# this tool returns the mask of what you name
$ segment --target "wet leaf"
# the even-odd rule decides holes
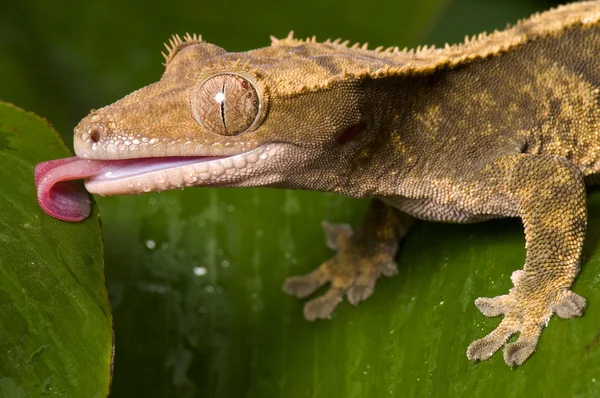
[[[0,397],[104,397],[108,394],[112,351],[111,315],[108,303],[104,277],[101,235],[97,213],[82,223],[65,223],[47,216],[37,204],[33,173],[34,166],[41,161],[70,155],[60,138],[43,119],[0,101],[0,200]]]

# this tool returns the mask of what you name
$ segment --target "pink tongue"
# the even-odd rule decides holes
[[[39,163],[35,168],[35,181],[37,188],[37,196],[39,204],[46,213],[60,220],[76,222],[84,219],[91,213],[91,201],[83,186],[71,180],[83,179],[96,175],[111,162],[96,160],[85,160],[78,157],[63,158]]]

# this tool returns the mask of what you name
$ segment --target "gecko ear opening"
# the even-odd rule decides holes
[[[357,137],[359,133],[363,131],[366,125],[362,120],[360,122],[351,126],[346,128],[341,134],[340,133],[336,139],[338,144],[343,145]]]

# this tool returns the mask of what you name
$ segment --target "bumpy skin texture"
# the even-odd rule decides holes
[[[525,228],[527,253],[524,269],[513,273],[514,286],[506,296],[476,299],[476,306],[487,316],[505,315],[499,327],[467,348],[470,360],[486,360],[503,345],[506,364],[521,365],[535,349],[541,331],[553,314],[566,318],[582,315],[586,300],[569,290],[577,274],[586,226],[585,186],[600,170],[600,0],[569,5],[535,16],[501,32],[469,39],[463,44],[442,49],[423,48],[417,51],[371,50],[338,41],[318,43],[314,40],[274,39],[271,46],[243,53],[229,53],[194,36],[171,40],[163,79],[83,118],[75,132],[75,147],[79,157],[97,159],[173,156],[224,156],[181,173],[180,179],[173,170],[166,178],[142,177],[125,184],[88,185],[89,190],[102,194],[130,193],[186,186],[270,186],[335,192],[351,196],[375,198],[364,224],[356,233],[346,225],[324,225],[329,246],[337,250],[337,255],[308,276],[288,278],[283,290],[304,298],[329,281],[330,291],[306,304],[305,315],[310,320],[329,316],[345,293],[353,305],[370,296],[379,275],[394,275],[396,248],[415,218],[451,222],[471,222],[500,217],[521,217]],[[230,74],[232,78],[221,78],[210,89],[222,87],[224,97],[232,90],[236,95],[219,108],[201,83],[218,74]],[[510,336],[519,333],[518,341],[505,345]],[[246,91],[245,80],[256,90],[246,95]]]

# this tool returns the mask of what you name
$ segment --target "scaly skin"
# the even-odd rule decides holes
[[[500,217],[521,217],[525,228],[527,253],[524,269],[513,274],[514,287],[506,296],[476,299],[476,304],[485,316],[505,315],[497,329],[468,347],[467,357],[484,361],[505,344],[504,360],[511,366],[522,364],[535,349],[541,331],[553,313],[567,319],[582,314],[586,300],[569,290],[577,274],[586,225],[585,182],[591,183],[600,169],[600,0],[564,6],[521,22],[511,29],[470,39],[463,44],[439,49],[425,48],[418,51],[370,50],[338,41],[318,43],[314,40],[274,39],[269,47],[242,53],[229,53],[194,36],[172,39],[167,56],[166,70],[161,80],[85,117],[75,130],[75,149],[80,158],[109,159],[174,156],[218,156],[223,158],[120,181],[88,181],[88,190],[101,194],[119,194],[161,190],[184,186],[267,186],[337,192],[348,196],[376,198],[362,228],[354,233],[350,227],[324,224],[329,244],[338,254],[307,276],[287,279],[284,291],[304,298],[329,281],[330,291],[306,304],[305,315],[310,320],[329,316],[345,293],[353,305],[370,296],[379,275],[394,275],[397,245],[415,218],[453,222],[471,222]],[[518,341],[505,345],[510,335],[519,333]]]

